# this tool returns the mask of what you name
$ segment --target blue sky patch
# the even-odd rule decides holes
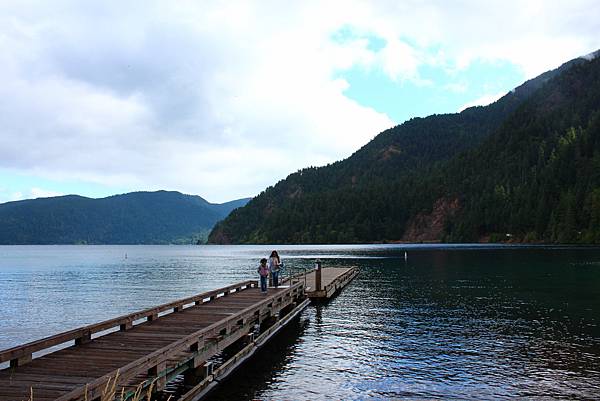
[[[386,47],[386,40],[382,38],[375,35],[367,34],[361,34],[357,32],[354,28],[348,25],[346,25],[335,32],[331,36],[332,41],[336,43],[343,44],[352,41],[356,40],[363,39],[367,40],[367,49],[376,53]]]
[[[442,66],[425,65],[419,68],[419,76],[423,82],[404,80],[393,81],[379,68],[366,69],[358,65],[348,70],[339,71],[335,78],[343,78],[350,84],[343,94],[362,105],[385,113],[397,123],[401,123],[413,117],[422,117],[434,114],[457,112],[462,106],[482,97],[509,91],[522,83],[525,79],[524,73],[516,65],[506,62],[496,62],[474,61],[466,69],[460,70]]]

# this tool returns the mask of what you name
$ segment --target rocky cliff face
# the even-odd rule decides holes
[[[222,227],[222,226],[217,225],[213,230],[211,233],[211,243],[214,243],[223,245],[227,245],[231,244],[231,240],[230,239],[225,233]]]
[[[450,199],[442,198],[437,200],[434,204],[431,212],[427,214],[423,213],[418,214],[411,219],[405,232],[402,238],[402,242],[438,242],[442,240],[445,224],[448,219],[456,214],[460,209],[460,204],[458,199]]]

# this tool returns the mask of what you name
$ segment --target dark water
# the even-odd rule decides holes
[[[350,264],[361,266],[360,274],[339,296],[326,305],[309,307],[300,318],[214,395],[213,400],[250,399],[294,400],[356,399],[600,399],[600,248],[515,248],[402,246],[290,246],[278,248],[288,266],[309,267],[317,256],[326,264]],[[256,260],[271,251],[269,247],[80,246],[62,247],[0,247],[0,348],[5,348],[49,334],[252,277]],[[408,248],[408,261],[404,260],[404,250]]]

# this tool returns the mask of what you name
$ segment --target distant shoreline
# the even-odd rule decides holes
[[[59,247],[63,246],[67,247],[129,247],[133,246],[164,247],[202,247],[206,246],[211,247],[231,247],[235,246],[246,247],[302,247],[312,246],[321,247],[331,246],[354,247],[373,246],[392,247],[396,247],[400,248],[404,247],[417,248],[421,247],[430,249],[441,248],[439,249],[456,248],[476,248],[480,249],[487,248],[580,248],[600,248],[600,244],[579,244],[531,243],[522,242],[486,243],[479,242],[473,243],[456,243],[434,242],[377,242],[369,243],[309,244],[300,243],[292,244],[203,244],[199,245],[193,244],[167,244],[161,243],[149,244],[59,244],[0,244],[0,247]]]

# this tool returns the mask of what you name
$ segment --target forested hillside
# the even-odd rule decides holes
[[[449,163],[444,171],[438,172],[439,176],[429,182],[426,189],[444,184],[445,192],[437,194],[459,198],[463,210],[449,221],[446,231],[450,240],[471,241],[491,234],[495,239],[506,238],[506,233],[518,240],[560,243],[600,243],[600,59],[596,58],[590,62],[578,65],[564,72],[539,90],[511,116],[497,133],[481,146]]]
[[[157,191],[159,192],[137,192],[98,199],[94,199],[73,195],[12,202],[0,204],[0,244],[141,244],[188,243],[205,240],[208,233],[215,223],[229,214],[233,209],[244,205],[249,199],[244,199],[221,204],[211,204],[199,196],[185,195],[178,192]]]
[[[561,242],[597,242],[600,238],[591,224],[600,218],[599,163],[597,150],[599,95],[598,59],[582,59],[574,60],[523,85],[490,106],[471,108],[457,114],[438,115],[412,120],[382,133],[349,158],[325,167],[304,169],[266,190],[213,229],[208,241],[219,243],[341,243],[387,241],[460,241],[499,240]]]

